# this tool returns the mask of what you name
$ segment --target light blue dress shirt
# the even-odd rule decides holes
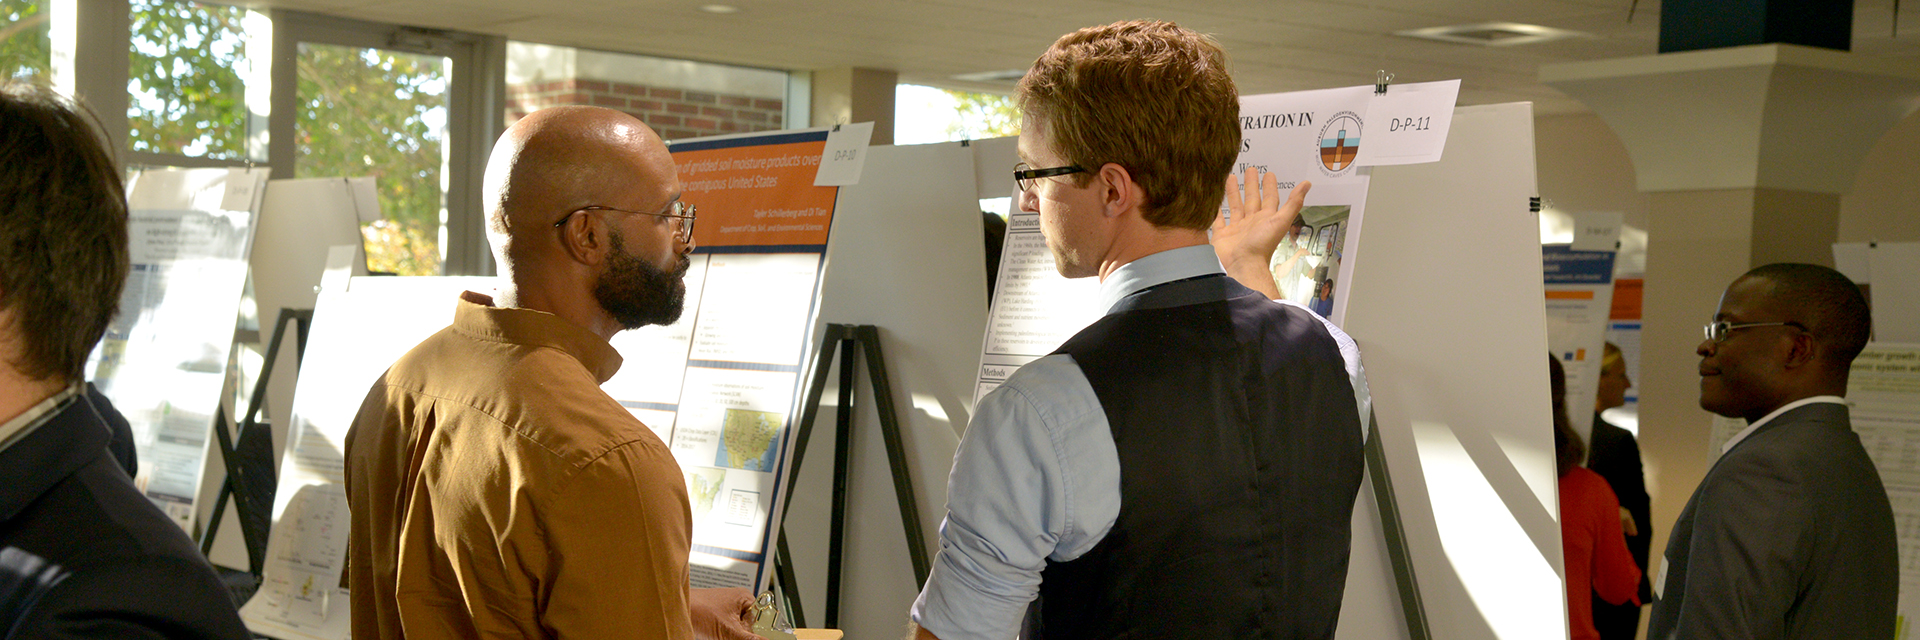
[[[1088,380],[1070,356],[1056,353],[1026,364],[977,404],[959,447],[950,477],[948,513],[940,528],[940,549],[926,585],[910,611],[913,621],[944,640],[1001,640],[1015,637],[1049,560],[1071,561],[1095,547],[1114,526],[1121,504],[1119,459],[1106,416]],[[1197,245],[1152,254],[1118,268],[1102,282],[1097,303],[1103,312],[1130,294],[1167,282],[1225,272],[1210,245]],[[1353,384],[1364,430],[1368,410],[1365,381],[1356,344],[1324,318],[1320,319],[1336,340]]]

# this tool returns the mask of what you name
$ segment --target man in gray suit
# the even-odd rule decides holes
[[[1722,416],[1746,418],[1750,425],[1730,439],[1671,530],[1660,597],[1653,606],[1648,636],[1653,639],[1738,638],[1743,639],[1892,638],[1899,576],[1895,530],[1888,498],[1877,471],[1851,428],[1844,399],[1850,364],[1867,342],[1871,323],[1864,298],[1851,280],[1829,268],[1803,264],[1774,264],[1753,269],[1730,284],[1700,346],[1701,407]]]

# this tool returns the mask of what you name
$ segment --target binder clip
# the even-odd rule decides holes
[[[1375,95],[1384,95],[1387,91],[1390,84],[1394,77],[1394,75],[1383,70],[1377,70],[1376,75],[1376,82],[1374,86],[1375,91]]]
[[[756,635],[767,640],[796,640],[791,625],[782,620],[773,595],[770,590],[761,593],[756,600],[752,611],[754,619],[752,630]]]

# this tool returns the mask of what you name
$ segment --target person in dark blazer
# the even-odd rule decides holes
[[[76,106],[43,88],[0,84],[0,360],[0,639],[83,638],[249,638],[228,592],[184,532],[134,487],[126,471],[133,463],[128,446],[113,454],[115,430],[89,396],[82,378],[85,361],[113,317],[129,267],[127,212],[119,171]]]
[[[1621,526],[1629,553],[1643,573],[1637,587],[1638,602],[1643,603],[1652,601],[1648,561],[1651,533],[1649,496],[1646,490],[1640,452],[1634,434],[1603,419],[1600,412],[1625,405],[1625,392],[1631,386],[1622,352],[1617,345],[1607,342],[1604,349],[1591,434],[1587,467],[1605,480],[1618,499],[1621,511]],[[1596,593],[1592,599],[1593,622],[1602,640],[1633,640],[1637,636],[1641,609],[1638,603],[1611,604]]]
[[[1700,406],[1719,415],[1746,419],[1750,426],[1730,438],[1675,523],[1665,555],[1666,569],[1650,619],[1650,639],[1734,638],[1738,639],[1893,638],[1900,577],[1893,515],[1881,479],[1850,425],[1845,395],[1850,364],[1868,342],[1870,319],[1863,295],[1848,278],[1826,267],[1800,264],[1773,264],[1751,270],[1729,286],[1699,348]]]

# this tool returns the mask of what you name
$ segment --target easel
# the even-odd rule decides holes
[[[231,436],[224,408],[217,411],[214,425],[221,458],[228,472],[215,502],[201,546],[202,555],[210,554],[229,498],[233,498],[248,556],[249,570],[256,582],[261,578],[272,521],[272,509],[276,484],[273,460],[270,424],[259,420],[259,413],[265,401],[269,381],[289,323],[296,328],[296,365],[304,359],[304,350],[313,314],[313,309],[284,309],[280,311],[263,363],[263,367],[250,397],[244,419],[238,424],[239,436]]]
[[[930,569],[903,441],[877,327],[870,325],[827,324],[818,350],[810,363],[810,385],[802,400],[802,411],[795,440],[793,459],[787,480],[789,489],[786,500],[789,505],[819,408],[836,348],[840,346],[839,381],[837,390],[833,504],[831,513],[825,622],[826,628],[837,628],[839,621],[847,503],[847,479],[849,475],[856,367],[855,347],[863,348],[884,443],[886,447],[904,530],[917,584],[924,584]],[[783,523],[779,534],[775,565],[779,582],[793,626],[805,628],[791,556]]]

